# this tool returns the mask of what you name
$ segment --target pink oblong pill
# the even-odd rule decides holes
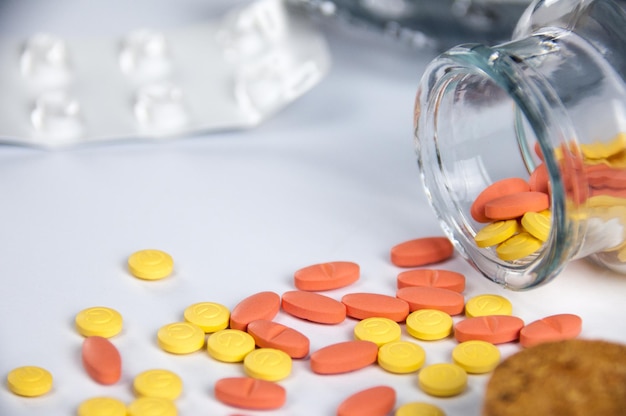
[[[520,332],[520,344],[524,347],[530,347],[545,342],[550,342],[576,338],[580,333],[582,329],[582,320],[579,316],[572,314],[557,314],[540,319],[529,324],[523,327]]]
[[[98,336],[90,336],[84,339],[82,346],[82,360],[83,366],[88,375],[95,381],[101,384],[108,385],[116,383],[121,378],[121,367],[122,363],[120,354],[116,347],[106,338]]]
[[[341,301],[346,307],[346,315],[356,319],[364,319],[372,317],[381,317],[390,319],[396,322],[403,322],[409,314],[409,304],[405,301],[396,297],[375,293],[351,293],[343,296]]]
[[[268,320],[257,320],[248,323],[247,331],[255,340],[256,345],[262,348],[272,348],[280,350],[286,353],[292,358],[304,358],[309,352],[310,340],[304,335],[296,330],[276,322]]]
[[[524,325],[523,320],[517,317],[508,315],[491,315],[489,316],[482,316],[466,319],[457,323],[454,327],[454,333],[455,339],[459,342],[463,342],[471,340],[480,340],[496,344],[510,342],[518,340],[520,332]]]
[[[378,346],[374,342],[361,340],[354,340],[329,345],[318,350],[312,353],[310,357],[310,362],[311,370],[318,374],[339,374],[354,371],[363,368],[376,362],[378,353]]]
[[[318,323],[329,324],[337,324],[343,322],[346,317],[346,308],[343,303],[327,296],[315,292],[299,291],[288,291],[283,294],[282,299],[282,307],[284,311],[296,317]]]
[[[354,262],[340,261],[321,263],[302,268],[295,272],[294,277],[294,284],[299,290],[310,291],[322,291],[335,289],[347,286],[357,281],[360,276],[360,266]]]
[[[454,248],[451,242],[446,237],[426,237],[407,241],[392,247],[391,252],[391,262],[395,265],[401,267],[414,267],[441,262],[451,257],[454,252]]]
[[[410,312],[423,309],[433,309],[441,311],[451,315],[457,315],[462,313],[464,309],[464,296],[460,293],[451,290],[434,287],[416,287],[405,287],[397,290],[396,296],[408,302],[410,308]]]
[[[217,400],[228,405],[240,408],[256,410],[267,410],[276,409],[282,407],[286,401],[286,391],[283,387],[276,383],[264,380],[247,377],[232,377],[228,378],[223,378],[217,381],[214,387],[214,393]]]
[[[232,310],[230,316],[230,328],[245,331],[249,323],[255,320],[262,319],[266,319],[270,320],[274,318],[280,309],[281,300],[279,295],[270,291],[265,291],[254,294],[240,301]]]
[[[410,270],[399,273],[397,277],[397,285],[398,289],[411,286],[418,286],[433,287],[452,290],[460,293],[465,290],[465,276],[460,273],[448,270],[436,269],[417,269],[413,270]]]
[[[396,393],[393,388],[386,386],[376,386],[356,392],[344,400],[339,406],[337,410],[337,416],[384,416],[390,413],[395,406],[396,398]]]

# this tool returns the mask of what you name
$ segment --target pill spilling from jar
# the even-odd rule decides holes
[[[584,2],[575,0],[535,1],[520,19],[511,42],[491,47],[479,44],[461,45],[443,53],[428,66],[418,90],[415,111],[415,140],[419,166],[427,194],[444,230],[465,258],[490,279],[512,289],[527,289],[550,281],[573,259],[588,258],[612,270],[626,273],[626,86],[624,82],[626,35],[620,28],[626,23],[626,2],[603,0]]]

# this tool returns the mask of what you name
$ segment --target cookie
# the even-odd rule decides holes
[[[598,340],[575,339],[541,344],[518,352],[500,363],[493,373],[487,385],[482,412],[482,416],[584,416],[592,415],[613,416],[622,416],[626,414],[626,345]]]

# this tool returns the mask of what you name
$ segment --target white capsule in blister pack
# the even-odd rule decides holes
[[[330,57],[325,40],[306,18],[280,0],[261,0],[232,12],[220,19],[174,30],[160,31],[153,28],[139,28],[118,38],[62,38],[52,33],[36,33],[28,39],[0,39],[0,59],[15,66],[6,65],[0,72],[0,83],[3,87],[0,104],[0,142],[50,148],[107,141],[161,139],[217,130],[250,128],[265,120],[309,90],[321,80],[329,69]]]

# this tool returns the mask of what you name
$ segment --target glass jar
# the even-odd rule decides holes
[[[444,230],[461,254],[486,277],[508,288],[519,290],[535,287],[551,280],[573,259],[588,258],[609,269],[626,274],[626,0],[542,0],[533,2],[523,14],[514,32],[512,41],[492,47],[479,44],[468,44],[452,48],[435,59],[427,68],[420,83],[415,104],[415,141],[421,177],[429,200]],[[547,194],[548,210],[526,204],[512,194],[526,192]],[[529,190],[506,186],[486,198],[484,189],[496,190],[510,178],[522,178],[528,183]],[[544,227],[545,234],[539,239],[532,227]],[[501,211],[505,200],[514,208],[507,213]],[[526,211],[542,213],[527,215],[534,220],[524,222]]]

